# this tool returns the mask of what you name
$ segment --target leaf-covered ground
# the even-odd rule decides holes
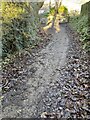
[[[36,53],[37,49],[34,49],[33,52],[26,51],[22,53],[19,57],[17,56],[16,60],[12,61],[6,68],[3,68],[3,89],[2,104],[2,109],[3,117],[24,117],[22,118],[29,117],[39,117],[44,116],[42,117],[49,116],[49,113],[51,113],[51,117],[56,116],[62,118],[89,118],[90,111],[88,105],[89,107],[89,93],[90,67],[89,58],[85,51],[82,50],[81,45],[78,40],[79,38],[66,24],[60,26],[60,32],[56,33],[55,33],[51,29],[52,38],[47,46],[43,46],[49,41],[47,39],[44,45],[40,45],[36,48],[43,48],[38,50]],[[4,84],[5,79],[8,81],[7,84]],[[42,113],[47,112],[44,114]],[[52,114],[55,113],[54,115]]]

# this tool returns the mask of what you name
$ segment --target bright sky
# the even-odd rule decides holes
[[[84,4],[86,2],[90,1],[90,0],[62,0],[62,4],[66,6],[66,8],[67,6],[69,11],[72,10],[79,10],[79,12],[81,8],[81,4]],[[56,0],[51,0],[52,3]],[[49,2],[50,0],[46,0],[46,2]]]

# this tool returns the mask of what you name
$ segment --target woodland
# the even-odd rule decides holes
[[[54,0],[54,5],[52,5],[52,0],[50,0],[46,6],[44,1],[38,2],[28,1],[22,2],[19,0],[9,0],[9,2],[3,1],[0,4],[0,48],[1,46],[0,53],[0,69],[1,73],[0,76],[1,80],[0,85],[1,89],[0,90],[0,100],[2,108],[0,108],[0,111],[2,111],[2,118],[53,118],[56,120],[60,118],[72,119],[75,118],[81,118],[89,119],[90,117],[89,101],[90,65],[90,1],[84,0],[79,0],[81,7],[81,11],[73,10],[69,11],[69,8],[62,4],[64,0]]]

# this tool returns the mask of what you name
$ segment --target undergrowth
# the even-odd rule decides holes
[[[77,32],[79,33],[80,37],[80,41],[81,41],[83,45],[83,49],[87,49],[85,50],[89,52],[90,50],[90,36],[88,32],[88,28],[89,30],[88,25],[88,16],[78,16],[80,15],[71,17],[70,22],[70,23]]]
[[[25,2],[21,3],[16,3],[4,2],[6,3],[2,3],[2,56],[3,60],[4,58],[13,54],[16,52],[28,47],[35,45],[40,39],[39,35],[38,37],[39,24],[36,17],[30,13],[31,12],[27,10],[28,8],[28,6],[26,7],[25,8],[26,4]]]

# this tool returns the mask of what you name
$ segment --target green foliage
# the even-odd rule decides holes
[[[2,39],[2,45],[3,43],[2,50],[2,56],[3,58],[7,56],[8,55],[12,54],[17,51],[21,50],[27,47],[29,47],[33,45],[40,40],[37,34],[37,32],[38,28],[37,30],[38,25],[39,25],[37,20],[38,20],[35,16],[30,13],[30,10],[29,12],[24,8],[28,8],[28,6],[26,7],[27,4],[25,2],[21,3],[14,3],[4,2],[6,3],[2,3],[2,14],[3,18],[2,23],[2,34],[3,32]]]
[[[42,14],[46,17],[47,17],[49,16],[49,12]]]
[[[62,22],[67,22],[68,16],[68,10],[65,6],[62,6],[58,7],[58,8],[56,16],[56,19],[60,20]],[[56,6],[52,7],[51,6],[50,11],[47,15],[48,19],[48,23],[47,24],[51,22],[54,18],[55,14],[55,7]]]
[[[58,9],[58,13],[56,14],[62,14],[67,15],[68,13],[68,9],[64,6],[60,6]],[[55,7],[52,7],[50,10],[50,15],[54,15],[55,13]]]
[[[58,13],[61,14],[67,15],[68,13],[68,9],[64,6],[60,6],[58,9]]]
[[[24,11],[24,10],[21,5],[24,5],[22,3],[16,4],[18,3],[11,3],[13,2],[9,3],[11,2],[6,3],[8,2],[3,2],[2,5],[2,15],[4,19],[3,18],[4,22],[10,22],[10,20],[14,18],[18,18],[19,15],[25,12]]]
[[[83,44],[83,49],[87,49],[85,50],[90,51],[90,40],[89,42],[90,37],[88,33],[88,16],[73,16],[72,18],[71,16],[70,22],[72,26],[73,26],[75,30],[78,30],[76,31],[80,34],[81,40]]]
[[[48,14],[53,15],[55,14],[55,7],[52,7],[50,10],[50,13]]]
[[[86,3],[81,6],[81,15],[88,15],[88,13],[90,10],[90,1]]]

